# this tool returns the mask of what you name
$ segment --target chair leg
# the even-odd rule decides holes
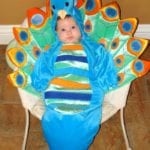
[[[28,135],[29,127],[29,113],[28,109],[25,109],[25,113],[26,117],[25,115],[26,119],[25,129],[24,136],[22,146],[22,150],[25,150],[26,148],[27,139]]]
[[[121,125],[123,132],[123,134],[125,142],[126,148],[128,150],[132,150],[129,144],[129,140],[127,134],[124,122],[124,115],[123,111],[124,113],[123,109],[124,108],[120,109],[120,113]]]

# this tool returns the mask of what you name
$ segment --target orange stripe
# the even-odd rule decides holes
[[[80,45],[66,45],[62,46],[62,49],[60,50],[83,50],[83,49],[82,45],[78,44]]]
[[[58,78],[54,78],[51,82],[51,84],[53,84],[61,86],[65,88],[80,89],[89,89],[90,87],[90,85],[88,84],[84,84],[75,82],[62,79]]]

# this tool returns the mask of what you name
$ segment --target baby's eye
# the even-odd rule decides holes
[[[55,5],[52,5],[52,8],[55,9],[56,8]]]
[[[72,29],[75,29],[77,27],[73,26],[72,25]]]
[[[69,6],[69,2],[65,2],[65,6],[69,7],[67,6]]]
[[[60,30],[64,32],[66,30],[63,28]]]

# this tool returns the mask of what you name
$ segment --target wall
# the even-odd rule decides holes
[[[21,24],[26,15],[26,10],[33,7],[41,7],[45,5],[46,1],[47,0],[1,0],[0,3],[0,25],[9,24]],[[122,12],[121,14],[122,18],[132,17],[136,17],[139,18],[140,22],[138,23],[143,24],[150,24],[150,17],[148,17],[150,13],[150,9],[149,8],[150,4],[150,0],[134,0],[130,1],[120,0],[116,0],[119,4],[121,8]],[[103,4],[113,1],[114,0],[102,0]]]
[[[26,13],[27,9],[29,9],[33,7],[41,7],[45,5],[46,0],[0,0],[0,25],[9,24],[21,24],[25,17],[26,17]]]

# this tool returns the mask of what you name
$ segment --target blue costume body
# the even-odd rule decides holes
[[[46,110],[43,116],[42,121],[42,126],[45,138],[51,150],[87,150],[89,146],[92,142],[99,129],[101,118],[102,111],[102,107],[104,95],[111,87],[117,86],[117,79],[116,68],[113,62],[112,57],[102,45],[92,41],[84,31],[82,18],[78,10],[74,6],[74,10],[67,10],[67,14],[71,15],[75,20],[78,25],[82,36],[80,43],[82,47],[85,54],[84,57],[88,65],[87,70],[83,69],[77,68],[77,66],[69,66],[58,69],[55,66],[56,62],[58,59],[63,43],[58,39],[56,33],[56,42],[52,46],[47,52],[42,53],[35,64],[34,69],[31,76],[32,80],[32,86],[38,91],[42,92],[43,98],[45,102],[46,106]],[[90,86],[90,93],[84,92],[80,92],[83,90],[78,90],[71,92],[66,92],[64,91],[60,93],[61,90],[57,90],[56,93],[54,89],[46,90],[53,79],[59,77],[70,75],[70,74],[84,77],[88,78]],[[55,105],[51,103],[48,105],[46,99],[59,100],[63,101],[65,99],[69,100],[74,101],[73,104],[77,102],[88,102],[88,106],[82,107],[80,111],[69,114],[60,112],[56,110],[58,104]],[[55,33],[55,28],[57,17],[57,15],[53,15],[52,27]],[[81,63],[82,59],[77,56],[75,56],[79,58],[74,61],[70,60],[70,55],[66,59],[71,63],[77,62]],[[54,6],[53,1],[51,1],[51,5]],[[79,66],[82,68],[82,64]],[[76,107],[75,105],[72,106]],[[68,106],[71,107],[71,105]]]
[[[32,84],[35,89],[42,92],[44,101],[48,98],[55,98],[64,99],[64,93],[59,97],[57,96],[61,93],[56,93],[56,95],[52,96],[53,93],[45,94],[51,91],[45,91],[49,84],[52,79],[58,77],[68,74],[74,74],[80,76],[84,76],[89,78],[90,85],[92,90],[91,94],[85,94],[81,95],[80,90],[76,94],[73,98],[74,93],[71,95],[67,95],[67,99],[71,99],[75,101],[80,99],[89,101],[89,105],[82,111],[77,113],[68,114],[64,114],[55,110],[56,106],[50,104],[46,105],[46,110],[43,116],[42,121],[42,126],[46,140],[51,150],[87,150],[97,132],[98,132],[101,119],[102,109],[103,100],[105,92],[111,88],[117,85],[117,77],[115,68],[112,57],[106,50],[103,45],[92,42],[87,38],[89,40],[85,40],[82,38],[81,42],[85,51],[87,58],[88,65],[89,70],[87,71],[80,69],[75,68],[77,67],[59,69],[55,69],[55,65],[60,50],[63,44],[60,41],[55,43],[47,52],[41,54],[35,65],[34,70],[32,74]]]

